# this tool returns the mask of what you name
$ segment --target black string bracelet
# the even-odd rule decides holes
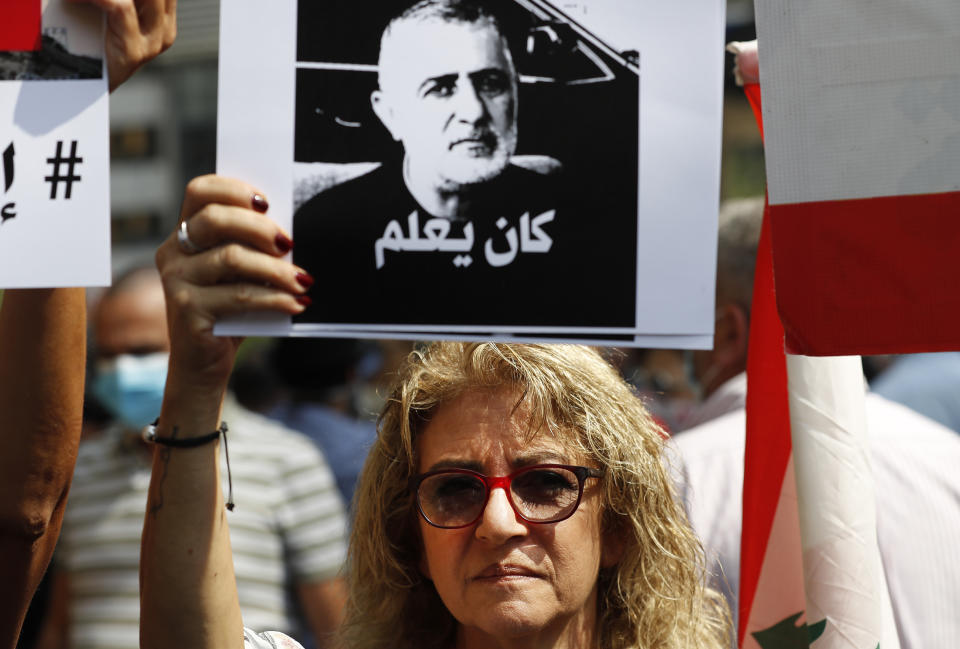
[[[225,508],[233,512],[235,505],[233,501],[231,472],[227,437],[228,427],[226,422],[222,420],[218,429],[210,433],[196,437],[185,438],[167,437],[161,437],[157,435],[157,426],[159,419],[155,419],[153,423],[148,425],[143,429],[142,436],[145,441],[173,448],[191,448],[200,446],[215,440],[222,435],[223,437],[228,475],[228,496]]]

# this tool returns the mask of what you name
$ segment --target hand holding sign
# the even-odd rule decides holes
[[[170,47],[176,37],[176,0],[71,0],[93,4],[103,9],[107,16],[107,32],[105,41],[110,91],[115,89],[142,65]]]
[[[195,178],[188,186],[181,212],[181,220],[187,222],[184,243],[174,233],[160,246],[156,257],[165,287],[171,341],[170,384],[192,392],[198,390],[219,401],[231,369],[238,339],[213,336],[213,324],[218,317],[245,311],[275,311],[291,315],[302,312],[309,299],[302,295],[313,282],[302,270],[281,258],[293,247],[289,238],[265,213],[268,204],[257,191],[245,183],[216,176]]]

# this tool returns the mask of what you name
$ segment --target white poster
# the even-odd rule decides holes
[[[36,1],[38,14],[42,8],[42,21],[26,45],[12,37],[31,26],[25,25],[5,31],[0,43],[0,232],[0,288],[109,285],[110,279],[108,92],[103,50],[103,17],[100,9],[63,0]]]
[[[723,4],[715,0],[685,0],[666,5],[631,0],[432,2],[237,0],[222,4],[218,156],[218,173],[248,180],[268,193],[272,216],[294,236],[292,260],[316,278],[312,307],[292,320],[258,316],[221,323],[217,331],[329,336],[333,332],[511,338],[541,336],[595,340],[663,336],[701,342],[712,335],[722,87]]]

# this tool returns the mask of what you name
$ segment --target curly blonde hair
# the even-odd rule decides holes
[[[598,583],[598,636],[600,649],[681,649],[729,647],[730,617],[723,598],[705,585],[703,551],[678,502],[664,460],[664,434],[617,372],[592,348],[569,345],[514,345],[487,343],[438,343],[411,353],[401,371],[378,422],[378,437],[369,454],[355,494],[355,520],[350,543],[350,594],[341,639],[348,649],[448,649],[454,645],[457,623],[442,602],[433,585],[418,570],[421,549],[416,506],[407,484],[417,470],[416,439],[437,409],[467,391],[513,389],[530,418],[530,434],[550,434],[604,470],[602,529],[622,537],[625,550],[616,567],[601,571]]]

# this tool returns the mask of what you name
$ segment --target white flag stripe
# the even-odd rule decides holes
[[[865,386],[859,357],[811,357],[787,355],[789,401],[803,553],[808,625],[827,620],[823,635],[814,645],[817,649],[899,649],[877,542],[875,497],[866,437]]]
[[[756,586],[754,599],[747,622],[747,631],[744,636],[742,649],[762,649],[757,638],[752,634],[773,628],[792,614],[801,613],[801,617],[794,624],[811,624],[816,621],[804,614],[804,591],[800,566],[801,544],[797,534],[797,498],[794,462],[791,455],[785,468],[777,508],[771,524],[768,540]]]
[[[960,164],[960,12],[957,0],[913,0],[908,3],[885,0],[815,0],[788,3],[777,0],[756,0],[768,188],[770,205],[960,191],[960,180],[955,172]]]

